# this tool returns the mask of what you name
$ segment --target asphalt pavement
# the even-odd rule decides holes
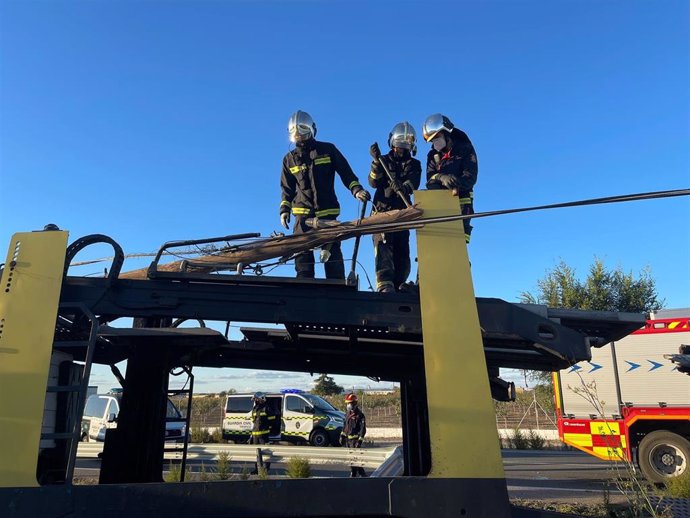
[[[620,501],[623,497],[616,494],[615,477],[626,474],[619,465],[617,474],[616,464],[602,461],[579,451],[529,450],[502,450],[503,459],[509,492],[511,499],[521,499],[576,503],[597,503],[603,501],[605,491],[608,486],[613,501]],[[101,462],[96,459],[78,459],[75,475],[87,483],[96,483]],[[348,466],[340,464],[314,464],[312,468],[312,475],[318,477],[349,477],[350,470]],[[252,469],[254,464],[235,462],[232,466],[232,473],[238,477]],[[278,476],[285,475],[286,466],[282,463],[272,463],[271,468],[271,475]],[[193,478],[201,469],[202,463],[197,460],[189,463]],[[215,462],[203,461],[204,469],[210,473],[215,469]]]

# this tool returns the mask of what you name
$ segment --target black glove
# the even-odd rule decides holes
[[[442,184],[445,188],[450,190],[457,189],[459,185],[456,177],[450,174],[440,174],[436,177]]]
[[[389,182],[390,186],[395,193],[401,193],[403,188],[401,183],[394,177],[393,178],[389,180]]]
[[[363,202],[369,201],[371,198],[370,193],[360,186],[357,187],[353,193],[354,197],[360,201]]]
[[[381,153],[379,147],[377,142],[376,142],[370,146],[370,154],[374,160],[376,163],[381,155]]]
[[[411,195],[413,195],[412,194],[414,190],[414,186],[411,181],[407,180],[408,181],[403,182],[402,187],[404,194]]]
[[[341,435],[339,439],[339,443],[341,446],[345,446],[346,442],[346,439],[344,435]]]

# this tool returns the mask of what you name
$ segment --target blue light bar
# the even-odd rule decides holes
[[[281,388],[280,393],[285,394],[299,394],[304,392],[303,390],[299,389],[282,389]]]

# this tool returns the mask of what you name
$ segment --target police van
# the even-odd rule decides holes
[[[105,441],[106,430],[110,428],[116,428],[122,394],[122,389],[113,389],[106,394],[96,394],[89,396],[86,402],[81,425],[81,440],[86,441],[90,440]],[[186,425],[179,411],[168,398],[167,407],[165,441],[183,442],[186,437]]]
[[[266,393],[267,407],[278,419],[272,420],[269,441],[287,441],[297,443],[306,443],[316,446],[338,446],[341,432],[343,427],[345,414],[335,408],[321,397],[295,389],[290,389],[275,393]],[[222,427],[223,438],[238,443],[247,443],[251,435],[252,425],[251,415],[253,394],[232,394],[227,396]]]

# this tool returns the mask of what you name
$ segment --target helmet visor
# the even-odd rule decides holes
[[[450,128],[447,128],[444,123],[444,118],[442,114],[438,113],[439,114],[434,114],[428,117],[424,123],[423,128],[423,137],[426,142],[430,142],[439,132],[443,130],[450,131]]]
[[[299,123],[295,124],[290,124],[288,129],[290,141],[294,143],[304,141],[313,138],[313,131],[311,125],[303,123]]]

